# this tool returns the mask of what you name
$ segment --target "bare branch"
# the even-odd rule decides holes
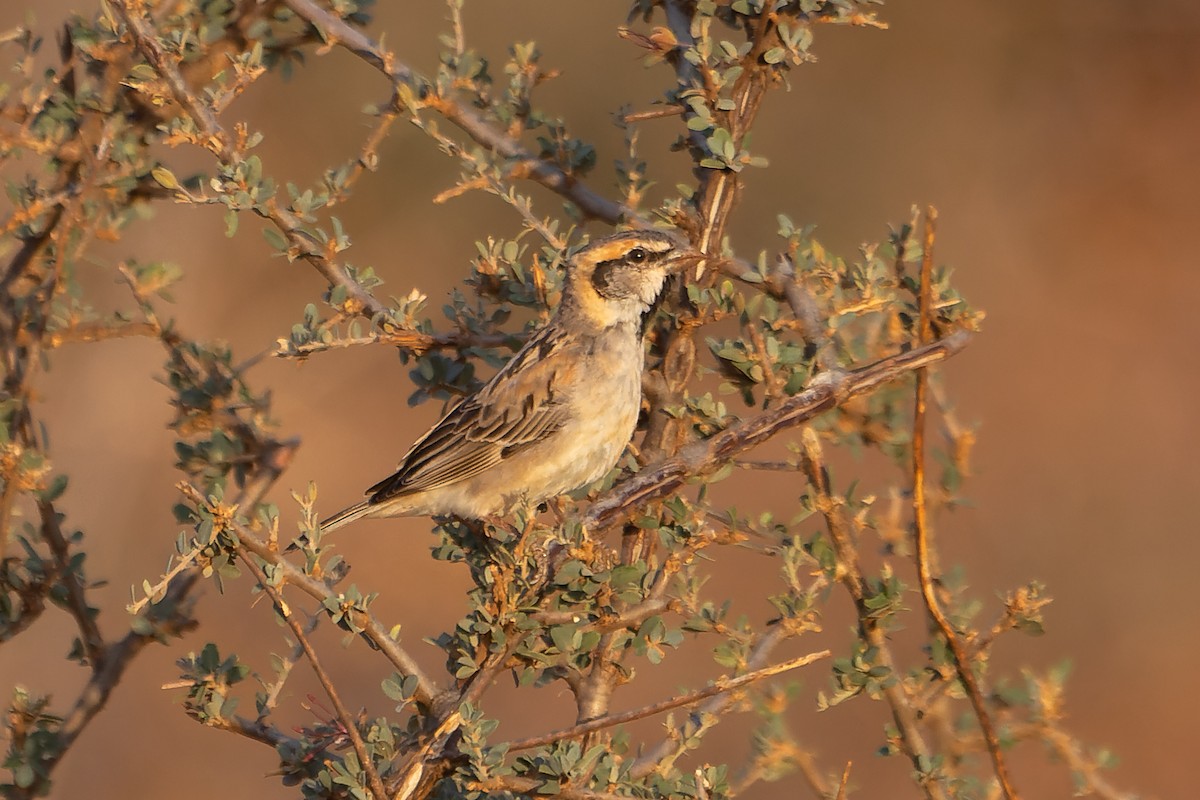
[[[814,507],[824,518],[838,560],[838,578],[852,598],[858,615],[860,635],[871,646],[877,650],[879,662],[895,676],[899,671],[888,639],[874,617],[872,609],[866,605],[866,583],[859,565],[859,558],[844,514],[832,496],[823,454],[818,435],[810,428],[805,428],[803,438],[805,470],[814,494]],[[901,747],[912,762],[928,800],[943,800],[947,795],[941,781],[926,772],[933,763],[932,754],[918,725],[916,717],[899,682],[882,685],[881,690],[891,709],[893,718],[900,735]]]
[[[346,612],[350,615],[356,628],[360,628],[365,638],[382,651],[401,674],[416,676],[418,685],[414,697],[419,702],[431,706],[440,694],[437,684],[428,676],[373,615],[347,607]],[[247,550],[281,570],[285,581],[295,586],[322,603],[329,601],[341,603],[341,597],[325,583],[308,575],[300,568],[283,557],[246,526],[235,519],[228,523]],[[177,488],[194,504],[212,509],[211,505],[199,490],[187,483],[180,483]]]
[[[836,800],[846,800],[847,794],[847,788],[852,764],[851,760],[847,762],[840,780],[838,791],[836,796]]]
[[[250,720],[237,716],[229,718],[225,717],[212,717],[205,722],[206,726],[237,734],[275,749],[283,745],[293,745],[298,751],[300,748],[300,740],[283,734],[278,728],[266,724],[261,720]]]
[[[969,697],[982,731],[998,782],[1007,800],[1020,800],[1011,782],[998,737],[977,679],[973,672],[971,656],[939,604],[930,562],[930,535],[927,517],[925,486],[925,430],[928,375],[926,368],[919,368],[916,375],[912,449],[914,529],[917,571],[922,595],[929,616],[945,639],[953,658],[958,676]],[[926,210],[919,293],[919,342],[926,343],[932,338],[931,304],[932,284],[932,268],[937,212],[931,207]]]
[[[730,678],[721,677],[705,688],[689,692],[634,710],[603,716],[572,727],[509,743],[509,752],[538,747],[629,722],[683,706],[689,705],[714,696],[731,692],[756,681],[802,667],[831,655],[831,651],[823,650]]]
[[[482,146],[509,161],[508,171],[513,177],[530,179],[562,196],[576,205],[585,216],[613,224],[633,217],[631,210],[598,194],[554,163],[532,155],[518,141],[490,123],[477,111],[451,98],[434,94],[432,84],[370,38],[312,0],[283,0],[286,6],[320,30],[327,41],[340,45],[382,73],[395,83],[403,83],[426,89],[424,102]]]
[[[95,620],[95,610],[88,605],[85,595],[85,587],[80,583],[79,576],[71,566],[70,548],[61,528],[59,514],[51,502],[39,499],[38,506],[41,519],[41,532],[55,559],[59,581],[66,591],[68,608],[80,632],[80,639],[93,672],[101,667],[106,657],[106,646]]]
[[[707,474],[739,454],[766,441],[781,431],[799,425],[853,397],[867,393],[915,369],[939,362],[961,351],[970,341],[970,333],[958,331],[942,339],[849,372],[833,371],[822,373],[808,388],[771,409],[741,422],[707,439],[686,446],[676,455],[619,483],[593,503],[582,520],[589,530],[601,530],[615,523],[629,509],[665,496],[693,478]]]
[[[64,328],[48,331],[43,338],[44,345],[51,349],[60,347],[66,344],[84,342],[94,342],[120,338],[141,337],[153,337],[159,334],[151,324],[143,322],[125,322],[123,323],[80,323]]]
[[[251,572],[258,584],[270,598],[302,648],[309,663],[333,706],[343,729],[350,740],[361,767],[366,774],[372,793],[377,800],[383,800],[387,795],[382,782],[355,722],[342,701],[330,677],[324,669],[301,624],[296,620],[284,598],[244,547],[239,545],[236,549],[238,556]]]
[[[489,348],[506,346],[516,350],[523,343],[524,337],[519,334],[493,334],[489,335],[460,332],[452,332],[440,334],[429,334],[415,330],[395,330],[361,337],[334,339],[328,342],[318,341],[294,344],[282,339],[272,355],[282,358],[306,358],[311,355],[328,351],[368,345],[381,345],[392,346],[406,350],[418,355],[434,350],[448,349],[459,350],[474,347]]]

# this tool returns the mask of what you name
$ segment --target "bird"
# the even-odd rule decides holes
[[[663,229],[642,229],[613,233],[590,241],[568,258],[562,298],[554,314],[491,379],[452,408],[410,447],[393,474],[366,490],[365,499],[320,522],[321,531],[328,532],[358,519],[424,515],[472,520],[496,519],[522,505],[529,507],[587,485],[604,476],[616,464],[634,432],[640,410],[646,329],[672,275],[704,259],[679,233]]]

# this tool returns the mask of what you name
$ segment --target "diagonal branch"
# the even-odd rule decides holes
[[[48,500],[39,500],[37,505],[41,519],[41,533],[55,559],[60,584],[65,588],[68,609],[80,632],[80,639],[90,667],[95,671],[101,669],[106,657],[106,646],[95,619],[97,610],[89,606],[85,594],[85,588],[81,582],[81,575],[71,565],[70,546],[61,528],[60,514]]]
[[[745,666],[751,670],[759,670],[777,646],[792,635],[792,631],[787,624],[779,624],[759,635],[745,662]],[[643,778],[658,768],[672,753],[672,748],[677,746],[672,738],[668,737],[641,754],[630,767],[630,774],[638,778]],[[735,698],[726,693],[709,698],[692,716],[702,719],[710,717],[717,718],[733,704]]]
[[[553,162],[535,156],[523,147],[517,139],[487,121],[478,111],[455,100],[438,94],[429,80],[421,76],[368,36],[312,0],[283,0],[285,5],[320,31],[327,42],[341,46],[383,74],[395,84],[407,84],[422,91],[422,101],[486,149],[509,160],[509,171],[514,177],[527,178],[562,196],[576,205],[585,216],[614,224],[635,216],[632,210],[595,192]]]
[[[805,390],[769,410],[741,422],[705,440],[687,445],[674,456],[619,483],[593,503],[583,518],[584,525],[591,530],[603,529],[615,523],[631,508],[666,496],[691,479],[710,473],[737,455],[766,441],[783,430],[797,426],[859,395],[867,393],[912,371],[944,360],[961,351],[970,341],[971,335],[965,329],[936,341],[849,372],[836,370],[823,373]]]
[[[508,752],[528,749],[583,735],[657,714],[719,695],[726,694],[755,681],[805,666],[831,655],[830,650],[824,650],[730,678],[722,677],[706,687],[686,693],[634,710],[606,715],[572,727],[509,743]]]
[[[59,728],[53,756],[41,762],[40,769],[48,777],[93,718],[104,709],[112,693],[135,657],[148,645],[167,636],[180,636],[197,624],[182,607],[199,575],[198,569],[175,580],[163,600],[139,618],[145,625],[145,632],[132,631],[104,650],[103,660],[80,693],[70,711],[65,715]],[[33,797],[32,791],[18,790],[12,797]]]
[[[390,634],[388,629],[371,614],[346,608],[353,624],[372,645],[381,650],[401,674],[417,677],[417,688],[414,696],[417,701],[431,706],[440,694],[440,688]],[[280,570],[284,580],[324,604],[328,601],[341,604],[341,596],[325,583],[306,574],[302,569],[283,557],[265,541],[259,537],[245,525],[235,519],[228,522],[230,528],[247,550]],[[178,488],[195,505],[212,509],[212,505],[199,490],[187,483],[181,483]]]
[[[201,100],[189,88],[174,58],[164,51],[138,5],[130,0],[114,0],[114,4],[125,22],[137,48],[167,84],[175,101],[192,120],[203,137],[203,143],[225,166],[232,167],[243,160],[230,143],[212,108]],[[302,222],[293,212],[281,207],[273,198],[253,208],[256,213],[272,222],[285,236],[289,246],[298,256],[311,264],[331,285],[345,289],[348,302],[352,301],[362,315],[372,319],[381,318],[384,329],[390,332],[396,325],[390,322],[391,315],[388,308],[354,279],[345,268],[327,255],[324,246],[303,230]]]
[[[335,710],[339,721],[350,740],[361,767],[366,773],[371,790],[376,800],[383,800],[387,796],[382,781],[354,720],[345,706],[330,677],[323,667],[302,626],[297,620],[277,588],[273,586],[261,568],[245,547],[239,544],[236,549],[237,554],[250,571],[258,583],[271,599],[279,613],[292,631]]]

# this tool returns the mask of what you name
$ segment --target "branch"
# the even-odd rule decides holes
[[[972,658],[939,604],[930,562],[930,548],[925,489],[925,429],[928,376],[926,368],[919,368],[916,375],[912,451],[914,527],[917,572],[923,600],[930,617],[945,639],[953,658],[958,676],[968,695],[982,731],[998,782],[1006,800],[1020,800],[1008,773],[997,734],[980,687],[972,669]],[[932,337],[931,307],[933,250],[935,241],[937,211],[931,207],[926,210],[920,281],[918,339],[924,344]]]
[[[393,346],[407,350],[418,355],[434,350],[448,349],[457,350],[473,347],[496,347],[507,346],[516,350],[527,338],[520,334],[480,334],[458,331],[439,334],[431,334],[416,330],[394,330],[389,332],[379,332],[367,336],[337,339],[327,342],[315,341],[296,345],[285,339],[279,340],[277,349],[272,352],[275,357],[304,359],[313,354],[338,349],[377,344]]]
[[[205,722],[206,726],[237,734],[249,739],[259,742],[277,750],[282,745],[291,745],[297,750],[302,750],[302,744],[300,740],[283,734],[278,728],[266,724],[261,720],[249,720],[239,716],[232,717],[214,717]],[[169,685],[165,688],[174,688]]]
[[[563,785],[553,786],[552,789],[546,787],[545,779],[535,779],[518,776],[501,776],[482,781],[475,781],[467,784],[468,789],[485,792],[489,795],[499,792],[533,797],[546,795],[553,790],[553,797],[563,800],[631,800],[631,795],[620,795],[609,792],[602,792]]]
[[[618,521],[629,509],[666,496],[689,480],[710,473],[741,453],[766,441],[781,431],[801,424],[855,397],[869,392],[911,371],[942,361],[959,352],[971,341],[971,335],[965,331],[958,331],[942,339],[849,372],[837,370],[823,373],[813,380],[808,388],[771,409],[741,422],[705,440],[693,443],[681,449],[678,454],[619,483],[595,501],[583,517],[584,527],[594,531],[604,529]]]
[[[533,156],[517,140],[487,121],[479,112],[451,98],[436,94],[433,85],[370,38],[312,0],[283,0],[284,4],[300,17],[316,27],[328,43],[341,46],[383,74],[395,84],[408,84],[426,91],[424,102],[486,149],[509,160],[511,175],[532,180],[575,204],[585,216],[613,224],[634,217],[633,211],[596,193],[553,162]]]
[[[70,712],[63,718],[53,756],[42,762],[41,768],[47,777],[90,722],[105,706],[113,690],[122,678],[127,667],[144,647],[166,635],[178,637],[198,624],[184,611],[179,610],[199,576],[198,570],[175,579],[162,602],[149,610],[142,618],[149,623],[151,630],[146,633],[130,632],[118,642],[105,648],[101,665],[93,673]]]
[[[237,555],[248,568],[264,591],[271,599],[280,615],[296,637],[327,696],[333,705],[340,723],[350,740],[361,767],[365,771],[372,793],[377,800],[384,800],[387,795],[382,782],[355,722],[342,701],[328,674],[324,669],[301,624],[294,618],[288,605],[276,587],[272,585],[266,575],[244,547],[239,544],[236,548]]]
[[[69,343],[94,342],[120,338],[139,337],[156,337],[158,333],[154,326],[145,322],[97,323],[77,323],[64,328],[52,330],[43,335],[43,345],[50,349],[57,348]]]
[[[650,617],[663,613],[671,609],[674,601],[663,598],[668,581],[664,580],[655,585],[651,596],[618,614],[601,615],[589,621],[580,624],[579,631],[606,633],[622,629],[634,628]],[[570,609],[555,611],[540,610],[531,612],[528,616],[544,627],[580,622],[580,612]]]
[[[191,92],[174,59],[163,51],[152,29],[132,0],[114,0],[114,4],[128,27],[137,48],[167,84],[175,101],[192,120],[203,137],[202,142],[226,167],[232,167],[241,161],[241,157],[233,148],[212,109]],[[324,246],[303,230],[301,220],[292,212],[280,206],[272,197],[265,203],[255,206],[254,211],[271,222],[282,232],[297,255],[310,263],[332,286],[344,288],[348,301],[353,301],[362,315],[371,319],[381,317],[386,331],[396,327],[390,320],[390,310],[349,275],[346,269],[326,255]]]
[[[508,752],[528,749],[583,735],[657,714],[715,696],[733,691],[755,681],[805,666],[831,655],[830,650],[823,650],[731,678],[721,677],[705,688],[685,693],[635,710],[606,715],[572,727],[509,743]]]
[[[875,618],[873,610],[866,605],[866,586],[847,521],[832,497],[819,437],[811,428],[805,428],[803,438],[805,471],[814,495],[814,507],[824,518],[837,557],[837,578],[850,594],[856,609],[861,637],[878,651],[879,663],[887,668],[894,677],[899,674],[887,637]],[[901,745],[911,761],[928,800],[940,800],[947,797],[942,784],[929,772],[933,764],[931,753],[918,726],[915,714],[898,681],[890,684],[884,683],[881,690],[891,709],[893,719],[899,732]]]
[[[85,594],[85,588],[79,580],[80,575],[71,565],[71,555],[69,545],[61,529],[59,514],[51,502],[39,500],[37,504],[41,519],[41,533],[55,559],[59,581],[66,591],[68,611],[75,620],[80,633],[80,639],[90,666],[95,671],[101,668],[107,656],[105,643],[96,623],[96,610],[88,605]]]
[[[402,675],[417,677],[417,687],[414,697],[419,702],[432,706],[441,691],[435,682],[425,673],[411,656],[392,638],[387,629],[372,614],[345,608],[355,628],[361,630],[363,636],[385,655]],[[286,559],[245,525],[234,518],[227,523],[245,548],[268,563],[280,569],[283,579],[323,604],[328,600],[341,604],[341,596],[325,583],[305,573],[302,569]],[[189,500],[198,506],[213,509],[212,505],[197,488],[187,483],[179,483],[178,488]]]
[[[521,638],[515,630],[507,629],[505,633],[508,643],[503,650],[488,656],[478,670],[468,679],[468,683],[453,703],[446,703],[448,707],[423,746],[412,755],[399,775],[390,783],[394,790],[393,800],[407,800],[427,796],[421,788],[434,784],[443,772],[436,763],[443,758],[447,744],[462,725],[461,708],[475,705],[505,666],[519,645]]]
[[[1082,776],[1090,790],[1106,800],[1136,800],[1136,795],[1120,790],[1101,775],[1096,763],[1081,751],[1081,745],[1069,734],[1051,723],[1047,722],[1039,726],[1042,737],[1049,745],[1068,765],[1076,773]]]
[[[786,624],[777,624],[759,637],[745,663],[750,670],[759,670],[778,644],[790,636],[791,632]],[[630,767],[630,774],[637,778],[642,778],[652,772],[670,756],[673,740],[668,737],[652,748],[642,753]],[[733,704],[734,698],[731,694],[718,694],[710,699],[694,712],[693,716],[702,719],[709,716],[717,719]],[[813,655],[817,657],[826,657],[828,650]]]

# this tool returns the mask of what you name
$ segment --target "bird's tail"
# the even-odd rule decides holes
[[[320,527],[322,533],[327,533],[348,523],[367,515],[373,507],[369,499],[362,501],[343,510],[321,522]]]

